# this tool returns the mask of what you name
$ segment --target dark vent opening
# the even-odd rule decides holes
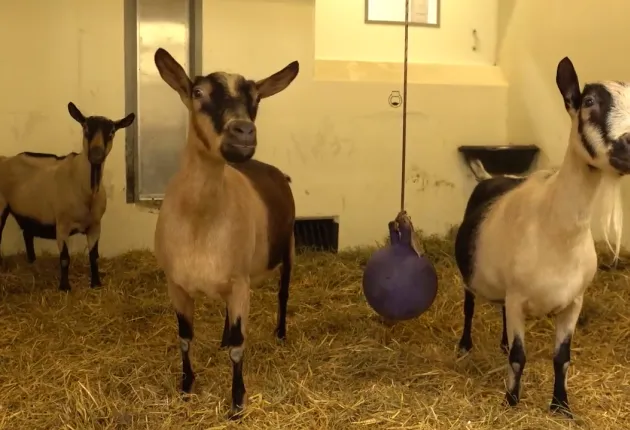
[[[294,226],[295,238],[295,243],[296,253],[307,251],[315,251],[337,253],[338,249],[338,233],[339,227],[337,222],[332,218],[323,218],[319,219],[296,219]]]

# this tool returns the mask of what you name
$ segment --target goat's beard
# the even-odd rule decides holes
[[[90,175],[91,189],[93,192],[98,191],[100,185],[102,173],[102,163],[90,163]]]
[[[603,231],[604,239],[609,248],[613,254],[613,265],[619,259],[621,248],[623,217],[622,199],[620,188],[622,175],[607,173],[603,174],[601,182],[597,191],[597,196],[600,200],[599,208],[601,212],[600,217],[601,227]],[[612,234],[614,241],[614,248],[610,239],[610,234]]]

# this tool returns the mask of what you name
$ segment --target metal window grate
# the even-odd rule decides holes
[[[295,244],[296,252],[300,252],[308,250],[313,251],[328,252],[337,253],[338,249],[338,236],[339,226],[334,218],[319,218],[317,219],[296,219],[294,227],[295,237]]]

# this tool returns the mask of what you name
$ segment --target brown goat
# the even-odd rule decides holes
[[[70,290],[68,275],[70,260],[67,244],[68,238],[78,233],[85,234],[88,242],[91,278],[91,287],[101,286],[98,268],[98,244],[101,228],[100,221],[106,209],[106,190],[100,186],[104,162],[111,149],[115,132],[132,124],[135,118],[133,112],[117,122],[101,116],[85,117],[71,101],[67,106],[71,117],[83,126],[83,151],[78,154],[73,152],[64,156],[42,153],[24,152],[11,157],[0,157],[0,239],[9,214],[13,215],[22,231],[29,263],[35,262],[34,238],[56,239],[60,254],[60,275],[59,290]]]
[[[300,65],[295,61],[273,75],[258,81],[247,80],[242,75],[217,72],[191,80],[178,62],[165,49],[156,50],[154,60],[161,77],[178,94],[189,112],[188,140],[181,157],[180,169],[169,182],[157,221],[155,236],[155,256],[167,279],[169,297],[175,309],[178,322],[183,372],[181,389],[185,393],[191,393],[194,376],[188,351],[193,338],[194,297],[200,293],[226,301],[226,322],[221,346],[228,346],[233,369],[231,418],[238,417],[246,404],[245,387],[242,374],[243,356],[250,302],[250,287],[258,284],[281,264],[277,337],[284,340],[286,332],[286,312],[294,247],[295,205],[288,177],[275,167],[252,159],[257,143],[255,120],[261,99],[275,95],[288,87],[298,74]]]

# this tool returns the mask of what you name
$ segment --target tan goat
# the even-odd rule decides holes
[[[593,280],[597,267],[597,259],[591,225],[596,208],[600,208],[606,241],[617,259],[620,251],[623,214],[619,187],[622,177],[630,174],[630,83],[614,81],[589,82],[581,88],[573,63],[567,56],[557,64],[556,83],[571,122],[568,143],[563,162],[559,169],[540,170],[523,177],[491,176],[478,163],[476,176],[481,179],[470,196],[455,242],[456,261],[464,282],[464,327],[458,346],[463,353],[472,350],[472,324],[477,296],[504,307],[504,324],[502,345],[508,352],[506,403],[513,407],[520,402],[521,380],[526,363],[525,343],[526,319],[554,315],[556,325],[553,363],[554,381],[549,410],[572,417],[567,392],[567,373],[570,363],[571,345],[586,290]],[[614,236],[614,249],[608,237],[610,231]]]
[[[231,419],[238,417],[246,402],[242,372],[244,345],[250,304],[250,287],[259,283],[282,263],[276,336],[283,340],[286,332],[286,311],[294,246],[295,205],[288,177],[275,167],[252,159],[257,143],[255,120],[261,99],[275,95],[288,87],[298,74],[300,65],[295,61],[273,75],[258,81],[247,80],[242,75],[217,72],[191,80],[178,62],[165,50],[161,48],[156,51],[154,59],[162,79],[178,94],[189,112],[189,128],[187,142],[182,152],[180,168],[168,184],[157,222],[155,236],[155,252],[158,263],[166,274],[169,295],[177,316],[181,346],[183,375],[181,388],[184,393],[190,393],[194,379],[189,353],[193,332],[194,297],[199,293],[223,299],[228,307],[222,344],[230,347],[229,354],[233,366]]]
[[[100,221],[106,209],[106,190],[100,186],[104,162],[111,149],[115,132],[132,124],[135,118],[133,112],[117,122],[101,116],[85,117],[71,101],[67,107],[70,115],[83,126],[83,149],[81,153],[72,152],[64,156],[44,153],[24,152],[11,157],[1,157],[0,163],[0,239],[9,214],[13,215],[22,231],[29,263],[35,262],[34,238],[56,239],[60,254],[60,290],[70,290],[68,275],[70,260],[67,244],[68,238],[78,233],[85,234],[88,242],[91,278],[91,287],[101,286],[98,268],[98,244],[101,228]]]

